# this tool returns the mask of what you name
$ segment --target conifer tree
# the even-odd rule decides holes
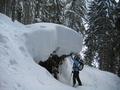
[[[84,29],[83,20],[85,20],[85,15],[86,9],[85,0],[69,0],[66,2],[65,15],[65,25],[77,31],[77,32],[81,31],[83,34]]]
[[[120,77],[120,47],[119,49],[120,45],[120,41],[119,43],[120,37],[120,1],[119,1],[115,8],[114,12],[113,13],[114,20],[115,24],[115,28],[114,39],[114,44],[113,42],[114,47],[115,59],[116,63],[115,61],[115,66],[114,70],[116,74]]]
[[[85,45],[87,46],[87,50],[86,53],[89,52],[91,53],[86,54],[86,58],[91,57],[93,61],[95,59],[93,58],[97,55],[95,54],[99,55],[96,57],[98,57],[100,69],[112,72],[114,72],[113,69],[113,65],[114,67],[113,63],[115,55],[114,56],[113,49],[113,36],[112,38],[114,31],[114,24],[112,20],[112,16],[111,14],[114,9],[115,5],[116,4],[114,0],[94,0],[90,6],[90,10],[88,15],[89,19],[89,27],[87,31],[86,30],[86,34]]]

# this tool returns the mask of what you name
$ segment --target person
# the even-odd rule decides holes
[[[55,53],[57,52],[54,52],[51,54],[50,55],[52,63],[52,74],[56,79],[60,78],[58,77],[59,71],[59,65],[61,65],[66,57],[69,57],[71,55],[65,55],[59,56]]]
[[[82,70],[84,65],[82,59],[81,59],[79,54],[75,54],[74,58],[72,54],[71,57],[74,62],[73,63],[73,68],[72,66],[73,72],[72,70],[73,76],[73,88],[75,85],[77,80],[79,86],[82,86],[82,83],[79,77],[79,71]],[[80,66],[81,66],[81,67],[80,68]]]
[[[54,78],[58,79],[58,74],[59,72],[57,67],[53,66],[52,69],[52,74],[54,77]]]

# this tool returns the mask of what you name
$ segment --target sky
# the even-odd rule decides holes
[[[117,3],[119,0],[116,0]]]

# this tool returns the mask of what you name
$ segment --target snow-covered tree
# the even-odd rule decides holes
[[[116,4],[115,0],[93,0],[89,8],[90,9],[89,12],[88,16],[89,24],[88,30],[86,30],[86,34],[85,45],[87,46],[86,57],[87,60],[92,62],[92,59],[93,61],[96,54],[96,52],[98,56],[100,69],[105,70],[112,72],[114,72],[113,68],[114,66],[113,64],[114,60],[114,56],[115,58],[113,51],[114,47],[113,49],[113,34],[115,30],[113,29],[115,28],[112,16],[112,14],[111,14],[114,9]]]
[[[77,32],[81,31],[83,34],[84,29],[83,20],[85,20],[85,15],[86,9],[85,0],[67,0],[66,4],[65,13],[65,25],[77,31]]]
[[[115,26],[114,40],[114,46],[115,60],[116,61],[115,64],[116,64],[115,67],[116,67],[115,70],[114,68],[116,75],[117,73],[120,78],[120,47],[119,49],[120,45],[120,41],[119,43],[120,37],[120,1],[119,1],[115,8],[114,12],[113,13],[114,20],[115,24],[116,28]]]

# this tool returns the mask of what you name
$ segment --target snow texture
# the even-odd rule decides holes
[[[50,23],[39,23],[31,25],[26,26],[16,21],[12,23],[11,19],[6,16],[2,14],[0,14],[0,90],[57,90],[74,90],[78,89],[83,90],[119,90],[120,84],[120,78],[119,78],[115,75],[110,73],[101,71],[87,66],[80,72],[80,76],[83,84],[83,86],[75,88],[72,87],[71,69],[72,65],[72,60],[68,57],[65,62],[60,66],[59,81],[53,78],[53,76],[44,68],[38,65],[36,62],[38,62],[41,60],[43,61],[47,59],[51,52],[52,53],[57,47],[61,47],[57,51],[57,55],[67,54],[71,52],[78,52],[81,50],[82,44],[82,36],[78,34],[72,30],[64,26],[59,25]]]
[[[82,48],[82,35],[79,34],[71,29],[64,26],[59,25],[51,23],[36,23],[38,24],[34,24],[26,26],[29,29],[33,31],[30,31],[30,33],[25,34],[27,40],[26,41],[26,45],[28,49],[28,50],[33,57],[36,61],[37,62],[39,62],[39,60],[43,60],[42,61],[47,59],[50,54],[51,53],[58,48],[57,52],[56,53],[60,56],[64,54],[70,54],[70,52],[80,52]]]

